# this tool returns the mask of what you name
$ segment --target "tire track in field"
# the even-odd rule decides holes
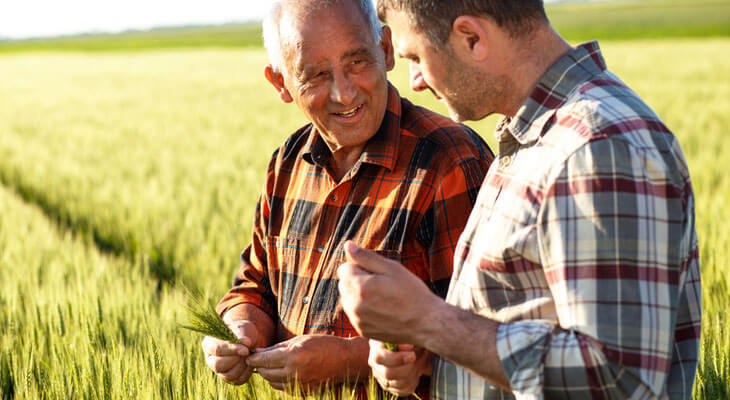
[[[53,223],[60,229],[67,230],[78,236],[88,238],[101,253],[123,258],[132,263],[141,257],[150,274],[158,283],[158,290],[165,285],[174,284],[180,277],[172,256],[169,252],[159,248],[153,249],[152,254],[145,253],[138,247],[134,236],[124,237],[120,234],[116,235],[110,235],[102,231],[92,219],[80,213],[75,213],[65,205],[64,199],[55,197],[23,179],[22,171],[14,166],[3,165],[0,160],[0,184],[10,191],[14,192],[27,203],[35,206]],[[195,289],[196,281],[188,279],[184,282],[186,286]]]

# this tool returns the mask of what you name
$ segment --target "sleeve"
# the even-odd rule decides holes
[[[272,204],[271,195],[274,189],[276,166],[278,151],[273,155],[268,168],[266,181],[256,206],[251,242],[241,254],[240,267],[234,277],[232,287],[225,295],[217,306],[217,312],[221,315],[231,308],[244,303],[256,306],[269,315],[273,321],[277,321],[277,303],[272,289],[268,271],[266,240],[268,223]]]
[[[433,291],[441,297],[445,298],[453,270],[454,253],[460,236],[464,229],[489,166],[491,159],[475,158],[464,158],[447,170],[440,180],[437,185],[434,199],[420,224],[418,231],[419,241],[428,251],[428,265]]]
[[[696,244],[693,240],[694,216],[687,203],[687,189],[675,179],[663,155],[639,149],[621,140],[605,139],[589,143],[572,155],[551,178],[538,219],[537,228],[541,259],[555,303],[559,325],[533,320],[502,324],[498,329],[497,348],[505,372],[518,398],[657,398],[663,396],[672,361],[677,310],[685,284],[699,283],[692,276]]]

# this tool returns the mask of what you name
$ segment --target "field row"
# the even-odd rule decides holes
[[[123,398],[170,399],[233,398],[234,390],[222,384],[205,368],[197,337],[176,328],[182,317],[180,307],[183,298],[174,291],[162,289],[140,269],[140,265],[99,252],[96,247],[51,224],[37,207],[25,204],[18,196],[0,187],[0,331],[0,399],[119,399]]]

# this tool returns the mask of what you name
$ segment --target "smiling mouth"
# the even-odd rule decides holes
[[[358,106],[356,107],[351,109],[344,112],[336,113],[333,114],[335,115],[347,118],[354,116],[362,107],[363,106]]]

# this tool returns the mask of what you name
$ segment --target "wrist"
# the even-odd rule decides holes
[[[448,320],[454,316],[450,311],[451,306],[437,296],[433,295],[429,302],[422,302],[425,306],[423,310],[415,320],[413,332],[414,337],[412,343],[423,348],[429,353],[436,353],[437,344],[442,341],[441,335],[450,335]]]
[[[342,338],[343,345],[341,354],[345,354],[349,356],[343,358],[347,360],[344,366],[338,372],[347,376],[365,377],[370,375],[371,371],[368,364],[369,348],[369,344],[367,339],[362,337],[352,337],[350,338]]]

